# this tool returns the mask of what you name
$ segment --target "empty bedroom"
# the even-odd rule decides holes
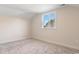
[[[0,54],[75,54],[79,53],[79,4],[0,4]]]

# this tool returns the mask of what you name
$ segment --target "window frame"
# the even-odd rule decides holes
[[[57,18],[56,20],[57,16],[55,10],[54,12],[49,12],[42,14],[42,28],[47,28],[52,29],[56,29],[56,22]],[[44,16],[47,15],[51,14],[54,13],[55,17],[55,20],[54,27],[44,27],[43,20],[44,22]],[[50,20],[50,19],[49,18],[49,20]]]

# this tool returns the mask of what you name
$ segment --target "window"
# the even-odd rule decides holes
[[[54,12],[51,13],[47,13],[43,15],[42,16],[42,28],[56,28],[55,24],[56,26],[56,13]]]

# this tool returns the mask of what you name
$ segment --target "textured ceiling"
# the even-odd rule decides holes
[[[30,18],[37,14],[37,13],[41,13],[49,11],[62,6],[62,4],[0,4],[0,16],[16,16],[23,17]],[[71,4],[70,6],[75,6],[79,7],[78,3],[77,5],[72,4],[74,5]]]

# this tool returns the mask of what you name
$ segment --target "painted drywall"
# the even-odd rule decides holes
[[[79,8],[76,7],[66,6],[64,7],[50,11],[52,12],[56,12],[57,17],[56,18],[56,29],[52,29],[51,27],[51,29],[47,28],[42,28],[42,15],[45,13],[37,15],[33,20],[32,23],[32,37],[36,39],[42,40],[47,42],[54,43],[69,47],[77,49],[79,49]]]
[[[17,17],[8,17],[2,16],[4,17],[0,16],[0,43],[5,43],[18,40],[26,39],[31,37],[31,31],[30,27],[31,23],[30,25],[30,20],[25,19]]]

